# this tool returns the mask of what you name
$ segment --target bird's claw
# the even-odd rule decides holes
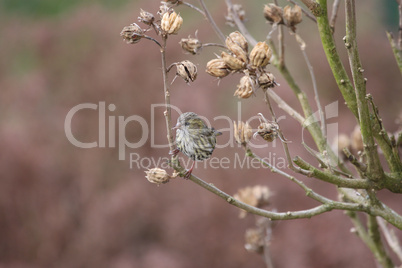
[[[169,151],[169,155],[175,156],[181,151],[177,148],[172,151]]]
[[[189,170],[185,172],[184,175],[184,179],[188,180],[191,176],[192,172],[192,170]]]

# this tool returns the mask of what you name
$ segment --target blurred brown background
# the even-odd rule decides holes
[[[126,160],[119,161],[117,148],[80,149],[74,146],[67,140],[64,130],[64,120],[69,110],[78,104],[103,102],[116,105],[116,111],[106,111],[106,118],[137,115],[151,123],[151,104],[163,103],[159,48],[145,39],[135,45],[126,45],[118,34],[124,26],[136,21],[141,8],[156,14],[160,1],[98,1],[2,0],[0,8],[0,267],[176,267],[265,267],[261,257],[244,249],[244,231],[254,225],[254,215],[240,221],[237,209],[191,182],[179,179],[158,187],[147,182],[144,175],[149,161],[143,161],[143,167],[130,169],[129,153],[135,153],[146,159],[167,157],[168,148],[153,148],[149,137],[144,146],[137,149],[126,148]],[[273,231],[271,250],[275,267],[376,267],[374,258],[360,239],[350,232],[352,225],[342,211],[334,211],[306,220],[276,222]],[[386,30],[397,33],[397,7],[395,1],[357,1],[359,44],[368,87],[380,109],[386,128],[391,132],[398,130],[395,120],[401,112],[401,78],[385,34]],[[205,65],[219,50],[206,47],[200,56],[186,55],[181,50],[177,42],[198,30],[198,37],[205,43],[219,41],[203,18],[186,7],[178,7],[185,21],[180,34],[169,39],[168,63],[187,59],[198,63],[199,77],[190,87],[178,78],[172,86],[172,103],[184,111],[192,111],[208,117],[216,129],[230,128],[226,120],[211,120],[216,116],[224,115],[237,121],[238,100],[232,96],[240,76],[234,75],[224,79],[219,84],[204,72]],[[239,168],[223,169],[205,168],[200,164],[193,173],[233,195],[241,187],[258,184],[267,185],[273,193],[270,209],[281,211],[306,209],[316,205],[296,185],[266,169]],[[298,30],[307,43],[307,51],[315,69],[323,105],[339,100],[339,118],[331,119],[331,123],[338,123],[340,132],[348,134],[354,129],[355,121],[341,99],[324,56],[314,23],[305,17]],[[312,97],[310,76],[294,38],[286,34],[286,62],[301,87]],[[72,132],[82,142],[98,141],[98,111],[86,109],[79,112],[73,117]],[[286,115],[281,125],[293,154],[312,160],[302,147],[300,126],[275,105],[277,116]],[[262,8],[266,1],[254,1],[246,9],[250,30],[258,40],[264,40],[270,28],[262,16]],[[256,97],[241,101],[241,119],[246,120],[259,112],[268,113],[260,91]],[[226,35],[233,30],[224,23],[225,1],[205,1]],[[269,67],[281,85],[276,91],[300,112],[300,107],[285,81],[273,68]],[[338,196],[335,188],[312,179],[303,178],[306,184],[318,192],[332,198]],[[342,42],[344,33],[343,8],[341,4],[335,36],[346,66],[348,62]],[[379,195],[384,202],[398,212],[402,214],[402,197],[383,190]],[[162,110],[157,108],[155,118],[155,141],[165,143],[165,128]],[[127,124],[125,135],[129,141],[138,142],[143,132],[138,121]],[[229,157],[233,163],[236,153],[243,159],[241,148],[229,146],[215,151],[213,157]],[[255,150],[262,156],[283,157],[283,150],[279,144],[274,148]],[[218,138],[221,145],[231,138],[227,135]]]

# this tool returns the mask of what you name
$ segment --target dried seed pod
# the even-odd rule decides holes
[[[221,78],[226,76],[230,73],[230,69],[229,68],[226,64],[224,60],[219,58],[220,59],[215,59],[211,60],[207,63],[206,70],[206,72],[212,76]]]
[[[343,150],[343,148],[347,148],[349,147],[351,143],[350,139],[347,135],[343,134],[340,134],[335,140],[339,150]]]
[[[127,43],[128,44],[133,44],[138,43],[143,36],[144,32],[136,23],[134,23],[128,26],[125,26],[122,30],[120,34]]]
[[[242,61],[235,57],[223,51],[221,54],[221,58],[225,61],[226,65],[232,70],[237,71],[245,68],[246,64]]]
[[[167,183],[170,179],[171,178],[165,170],[158,168],[155,168],[151,169],[147,170],[149,171],[145,171],[147,180],[152,183],[159,184],[157,185]]]
[[[283,16],[286,22],[286,24],[294,30],[295,29],[294,26],[298,24],[302,21],[302,11],[300,6],[296,5],[295,5],[292,7],[288,5],[284,7]]]
[[[263,253],[264,249],[266,232],[267,231],[262,228],[250,228],[246,230],[245,235],[245,249],[250,252],[254,252],[259,254]]]
[[[252,136],[252,130],[249,124],[239,121],[237,125],[235,121],[233,122],[234,126],[234,137],[236,142],[241,145],[245,146],[250,140]]]
[[[268,45],[264,42],[258,42],[251,52],[250,53],[250,62],[253,67],[264,67],[268,64],[271,57],[272,56],[272,52]]]
[[[260,76],[258,78],[258,82],[260,87],[265,90],[266,89],[275,87],[278,84],[275,82],[275,78],[273,74],[269,72],[265,72]]]
[[[140,17],[138,17],[138,19],[141,23],[142,22],[147,25],[152,25],[152,24],[154,21],[154,15],[152,13],[145,11],[141,9],[140,13]]]
[[[242,98],[244,99],[248,98],[254,93],[255,83],[255,77],[250,77],[252,76],[245,75],[240,79],[240,83],[238,84],[237,89],[234,94],[234,96],[238,96],[238,98]]]
[[[264,6],[264,16],[269,22],[277,24],[282,24],[284,23],[283,18],[283,12],[282,8],[274,4],[269,4]]]
[[[194,38],[192,38],[189,36],[188,38],[184,38],[178,43],[181,45],[182,49],[194,55],[198,53],[202,48],[202,44],[198,39]]]
[[[228,15],[225,16],[226,22],[229,25],[233,27],[236,25],[232,15],[232,10],[241,21],[245,21],[245,12],[242,5],[238,4],[234,4],[231,9],[228,6]]]
[[[361,131],[359,126],[357,125],[356,125],[351,135],[351,145],[352,149],[356,151],[356,152],[363,151],[364,147],[362,137]]]
[[[161,2],[162,4],[159,8],[158,12],[156,13],[162,18],[165,13],[169,12],[170,8],[168,3]]]
[[[177,34],[183,22],[183,20],[181,16],[175,12],[174,11],[170,12],[169,11],[165,13],[164,13],[162,17],[161,24],[161,29],[167,34]]]
[[[192,82],[196,79],[197,75],[197,68],[195,64],[187,60],[186,60],[176,64],[177,69],[177,73],[176,74],[184,79],[187,84],[190,80]]]
[[[272,142],[277,136],[278,138],[278,127],[276,123],[265,122],[261,122],[259,126],[258,125],[258,130],[254,135],[254,136],[257,134],[261,136],[262,138],[268,142]]]
[[[347,135],[343,134],[339,134],[334,140],[331,147],[332,147],[332,149],[338,153],[338,155],[342,157],[343,159],[345,156],[344,152],[343,154],[343,149],[346,148],[350,149],[350,143],[351,143],[350,139]]]
[[[231,52],[239,59],[246,63],[247,63],[248,59],[247,56],[248,48],[248,44],[246,40],[243,35],[240,32],[236,31],[230,34],[226,39],[226,45]]]
[[[256,186],[250,187],[250,186],[243,188],[239,189],[238,191],[233,197],[238,200],[251,206],[257,207],[260,208],[269,204],[269,199],[271,195],[269,188],[265,186],[257,185]],[[240,218],[244,218],[245,214],[246,216],[246,211],[242,210],[241,209]]]

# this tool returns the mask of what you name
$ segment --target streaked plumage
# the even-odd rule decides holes
[[[196,114],[192,112],[188,112],[180,115],[177,121],[177,125],[175,126],[176,132],[176,144],[178,149],[193,160],[196,161],[201,161],[209,158],[215,148],[216,142],[216,136],[221,135],[221,133],[217,131],[212,128],[208,128],[204,121]],[[194,162],[187,175],[189,175],[185,177],[190,177]]]

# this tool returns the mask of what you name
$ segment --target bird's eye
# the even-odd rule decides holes
[[[189,122],[185,122],[185,126],[189,126],[191,124]]]

